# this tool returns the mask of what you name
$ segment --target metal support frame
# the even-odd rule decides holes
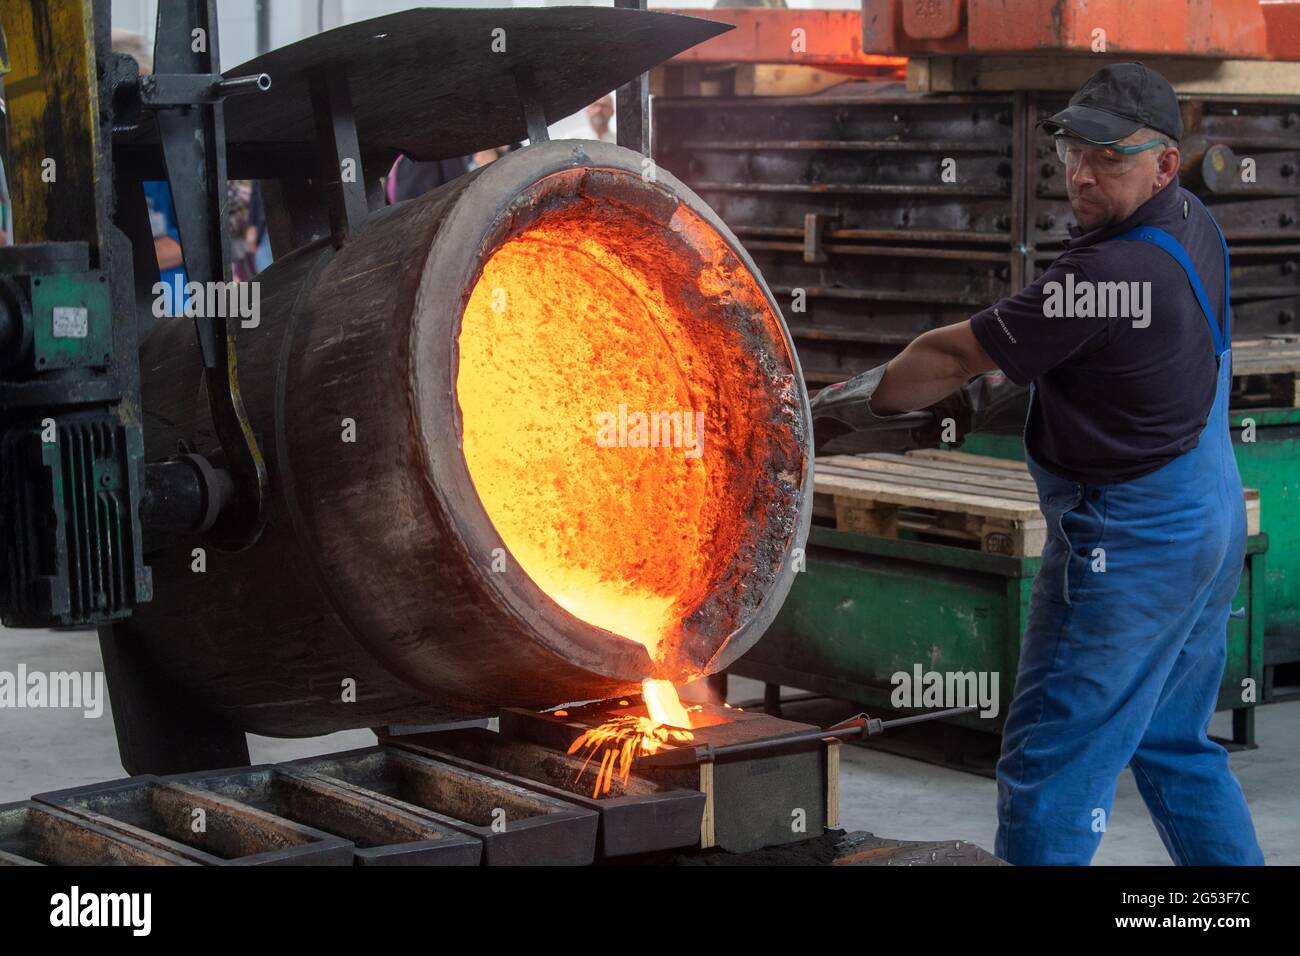
[[[521,65],[514,70],[516,85],[530,144],[549,142],[549,135],[545,113],[539,98],[534,75],[532,68],[526,65]]]
[[[186,772],[248,765],[250,761],[245,733],[222,723],[214,716],[196,708],[194,704],[157,673],[131,632],[129,621],[101,626],[98,631],[122,767],[130,774]]]
[[[158,109],[155,114],[176,215],[188,281],[201,282],[228,281],[230,266],[224,219],[227,185],[223,105],[218,98],[211,102],[205,101],[184,107]],[[238,383],[234,341],[223,316],[197,316],[196,325],[205,371],[212,420],[235,481],[236,494],[209,535],[215,545],[234,551],[256,542],[266,522],[269,485],[265,462],[246,415]],[[207,74],[209,87],[221,82],[216,70],[219,59],[215,0],[191,0],[159,6],[155,48],[155,72],[161,74]],[[206,42],[194,42],[197,35]]]
[[[615,96],[616,126],[616,145],[650,156],[649,97],[649,78],[647,73],[643,73],[632,80],[618,87]],[[647,9],[647,0],[615,0],[616,8],[643,11]]]
[[[333,241],[336,248],[364,227],[368,212],[365,182],[348,79],[345,71],[338,68],[316,72],[311,81],[311,95],[319,142],[319,158],[322,186],[326,193]]]

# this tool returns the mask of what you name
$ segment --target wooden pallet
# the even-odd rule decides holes
[[[1234,341],[1232,345],[1234,389],[1233,408],[1260,405],[1291,407],[1300,407],[1300,336]]]
[[[837,529],[897,539],[901,530],[908,530],[997,554],[1021,557],[1038,557],[1047,539],[1047,525],[1039,507],[1035,485],[1023,462],[942,450],[917,450],[903,455],[888,453],[827,456],[816,460],[814,514],[834,521]],[[1259,492],[1248,488],[1245,493],[1249,534],[1258,534],[1260,529]]]

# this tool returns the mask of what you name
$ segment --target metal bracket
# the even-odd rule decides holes
[[[838,221],[840,216],[814,212],[805,214],[804,221],[804,235],[803,262],[810,264],[818,264],[826,262],[828,258],[823,246],[823,230],[828,226]]]
[[[154,73],[139,78],[140,105],[156,109],[212,104],[218,103],[229,95],[252,92],[265,92],[271,88],[271,77],[266,73],[223,79],[220,75],[199,73],[191,74],[182,73],[168,74]]]
[[[616,145],[650,156],[649,99],[649,73],[643,73],[617,88],[615,98],[616,126]],[[647,10],[647,0],[615,0],[615,8],[643,11]]]
[[[359,144],[347,75],[343,69],[331,69],[314,73],[311,83],[311,96],[319,143],[320,175],[327,196],[333,242],[337,248],[349,237],[362,229],[369,214]]]
[[[228,205],[223,105],[218,101],[182,109],[159,109],[156,114],[163,154],[173,198],[188,281],[201,282],[227,281],[229,273],[229,244],[225,235],[224,211]],[[204,366],[211,417],[235,484],[235,496],[209,535],[218,547],[234,550],[253,544],[266,524],[269,483],[266,467],[244,408],[239,387],[234,341],[224,316],[196,317],[196,328]],[[192,0],[159,6],[156,34],[155,68],[163,74],[197,73],[208,80],[218,62],[216,0]],[[194,51],[194,36],[205,38],[202,51]]]
[[[530,144],[549,142],[549,134],[545,115],[538,95],[532,67],[522,63],[514,69],[517,90],[528,134]]]

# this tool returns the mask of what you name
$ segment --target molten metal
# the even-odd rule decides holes
[[[622,715],[587,731],[577,738],[567,752],[571,754],[586,749],[586,757],[576,779],[580,779],[598,751],[603,752],[594,783],[593,798],[610,792],[615,772],[624,784],[629,779],[632,765],[636,757],[656,753],[664,743],[688,742],[694,738],[688,709],[682,705],[674,686],[668,681],[648,679],[643,682],[643,697],[649,716]]]
[[[514,560],[551,599],[580,620],[643,644],[656,664],[663,661],[684,621],[710,594],[735,552],[747,521],[761,520],[746,497],[754,482],[745,472],[769,438],[770,423],[755,420],[750,394],[760,370],[735,358],[734,335],[719,315],[697,315],[700,296],[720,296],[730,305],[765,315],[768,306],[749,272],[740,270],[719,236],[683,207],[674,218],[675,232],[666,234],[634,210],[609,202],[571,202],[508,238],[487,260],[462,315],[457,380],[465,461],[485,510]]]

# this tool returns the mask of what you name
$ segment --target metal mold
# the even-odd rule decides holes
[[[74,817],[187,860],[208,865],[351,865],[354,846],[348,841],[213,794],[147,775],[129,779],[35,795],[34,801],[59,808]]]
[[[0,806],[0,866],[53,865],[91,866],[176,865],[196,865],[193,861],[138,840],[126,834],[116,833],[89,821],[31,800]]]
[[[838,826],[838,741],[799,739],[786,743],[780,739],[816,730],[816,726],[708,705],[692,714],[694,740],[688,744],[666,744],[659,752],[710,745],[718,747],[745,742],[763,741],[767,746],[760,752],[731,755],[695,766],[665,767],[649,759],[637,765],[639,774],[666,788],[695,789],[706,797],[699,844],[739,853],[804,840],[820,834],[824,828]],[[605,721],[612,713],[645,713],[634,706],[611,711],[608,702],[567,709],[565,717],[510,709],[501,715],[501,734],[564,750],[588,728]]]
[[[488,730],[472,729],[426,734],[408,738],[389,738],[384,744],[491,776],[599,813],[597,856],[608,858],[693,846],[699,842],[706,795],[696,790],[668,787],[635,773],[625,784],[617,779],[610,797],[592,798],[590,777],[579,774],[584,760],[524,740],[513,740]]]
[[[476,866],[481,862],[482,841],[445,826],[425,816],[417,816],[387,802],[373,799],[320,777],[296,773],[271,766],[260,766],[247,769],[215,771],[172,777],[166,780],[207,792],[214,793],[265,812],[351,841],[356,865],[407,865]]]
[[[427,816],[442,825],[477,838],[483,842],[483,862],[487,865],[586,865],[594,859],[598,815],[593,811],[473,770],[398,749],[377,747],[290,762],[287,767],[335,781],[338,786],[386,801],[418,816]]]

